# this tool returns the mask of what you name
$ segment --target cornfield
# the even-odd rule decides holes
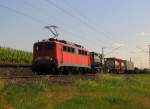
[[[32,60],[32,53],[30,52],[28,52],[20,50],[12,49],[10,48],[0,47],[0,64],[31,64]]]

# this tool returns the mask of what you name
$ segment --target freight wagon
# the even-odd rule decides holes
[[[113,73],[125,73],[125,60],[123,60],[118,58],[112,57],[114,58],[105,58],[105,68],[106,72]]]
[[[125,60],[125,68],[126,68],[125,72],[127,73],[131,73],[135,72],[135,70],[134,63],[131,61],[129,61]]]

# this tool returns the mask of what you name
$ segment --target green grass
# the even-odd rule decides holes
[[[16,108],[14,109],[42,109],[46,107],[48,103],[49,98],[42,93],[46,93],[47,90],[50,90],[50,87],[43,83],[39,82],[38,81],[38,85],[37,83],[28,85],[26,84],[22,85],[18,84],[19,83],[12,85],[14,84],[8,85],[3,89],[1,89],[1,97],[2,95],[4,99],[5,97],[5,101],[7,101],[7,103],[11,106]]]
[[[0,64],[31,64],[32,60],[32,54],[33,53],[24,51],[12,49],[10,48],[6,48],[0,47]]]
[[[81,96],[77,96],[69,100],[62,103],[57,104],[55,107],[55,109],[111,109],[111,106],[114,105],[127,105],[128,101],[127,101],[123,99],[118,98],[109,96],[102,97],[92,98],[94,97]]]
[[[3,101],[2,103],[0,102],[0,109],[150,109],[150,75],[146,74],[132,75],[116,75],[102,74],[104,75],[99,75],[99,79],[97,80],[78,80],[72,85],[52,85],[48,84],[48,82],[41,81],[37,81],[30,84],[20,84],[16,81],[12,81],[10,86],[7,81],[2,81],[1,79],[0,86],[1,84],[0,91],[0,97],[1,97],[0,101]]]

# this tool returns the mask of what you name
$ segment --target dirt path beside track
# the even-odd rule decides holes
[[[17,76],[30,76],[34,75],[31,69],[32,68],[11,68],[7,67],[7,68],[0,67],[0,76],[12,76],[10,75]]]

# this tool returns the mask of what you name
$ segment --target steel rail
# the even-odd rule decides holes
[[[95,77],[97,75],[93,74],[89,74],[85,75],[40,75],[26,76],[11,76],[13,75],[9,76],[0,76],[0,79],[20,79],[33,78],[68,78],[77,77],[77,76],[81,78],[83,77],[86,78],[87,76],[87,78],[91,77]]]

